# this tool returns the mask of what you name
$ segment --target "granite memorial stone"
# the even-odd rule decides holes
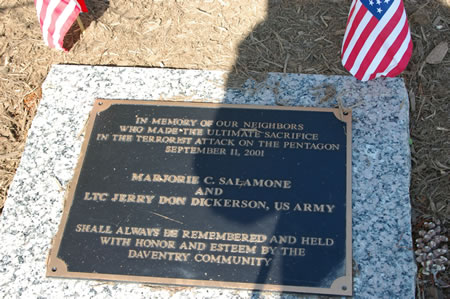
[[[240,88],[229,88],[226,83],[227,72],[218,71],[65,65],[53,65],[42,87],[43,95],[28,135],[25,149],[15,176],[8,193],[8,197],[0,219],[0,238],[3,253],[0,257],[1,292],[4,297],[45,298],[212,298],[220,299],[260,297],[269,298],[299,298],[299,294],[293,296],[288,293],[268,292],[202,287],[157,287],[142,283],[104,282],[82,279],[58,279],[46,277],[47,259],[63,213],[66,194],[75,171],[85,137],[85,125],[96,98],[118,99],[209,102],[230,104],[275,105],[279,102],[289,106],[318,107],[337,107],[339,98],[343,106],[352,109],[352,224],[353,298],[415,298],[415,280],[416,270],[411,238],[411,211],[409,195],[410,166],[409,135],[409,105],[407,92],[402,78],[384,78],[362,83],[351,77],[297,74],[269,73],[261,83],[248,79]],[[335,96],[325,97],[328,87],[336,91]],[[307,298],[315,298],[315,295],[303,295]]]

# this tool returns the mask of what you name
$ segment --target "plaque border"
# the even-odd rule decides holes
[[[87,279],[123,282],[131,282],[172,286],[209,287],[250,290],[284,292],[324,294],[351,296],[353,292],[352,277],[352,160],[352,109],[313,107],[281,106],[251,105],[245,104],[231,104],[204,102],[194,102],[150,100],[133,100],[105,99],[97,98],[94,102],[93,106],[84,129],[85,135],[73,177],[65,193],[64,198],[63,214],[58,228],[58,232],[52,240],[51,248],[47,258],[46,276],[57,278]],[[80,175],[91,134],[97,115],[114,105],[121,105],[119,104],[158,106],[192,107],[207,108],[229,108],[242,109],[302,111],[323,112],[332,112],[337,119],[347,124],[346,137],[346,250],[345,264],[346,275],[336,279],[329,288],[313,287],[305,287],[285,285],[216,281],[176,278],[167,278],[147,276],[75,272],[68,272],[66,263],[61,259],[57,257],[74,197],[75,191]]]

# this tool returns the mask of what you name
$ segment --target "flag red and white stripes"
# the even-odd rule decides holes
[[[84,0],[80,1],[72,0],[34,0],[43,37],[45,44],[50,47],[63,50],[63,40],[65,35],[72,25],[81,11],[87,12],[87,9]]]
[[[80,6],[81,10],[81,12],[86,13],[88,12],[87,5],[86,7],[85,0],[79,0],[77,1]]]
[[[353,75],[358,79],[364,81],[370,80],[381,76],[394,77],[398,75],[406,68],[412,53],[412,44],[409,27],[406,14],[402,0],[353,0],[350,10],[345,34],[342,47],[342,53],[341,57],[343,66]]]

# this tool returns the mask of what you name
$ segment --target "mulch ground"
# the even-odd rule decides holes
[[[244,77],[263,75],[267,72],[285,72],[319,74],[348,74],[340,64],[340,50],[351,0],[165,0],[142,1],[134,0],[88,0],[90,12],[81,16],[87,30],[81,34],[79,26],[74,24],[65,39],[65,45],[70,48],[70,52],[60,52],[47,48],[43,42],[33,2],[29,0],[0,0],[0,210],[5,203],[7,192],[23,152],[27,133],[41,97],[41,85],[52,64],[63,63],[98,65],[116,65],[229,70]],[[414,241],[430,230],[428,222],[440,222],[441,235],[448,235],[450,212],[450,93],[449,89],[450,61],[447,51],[450,38],[450,0],[404,0],[409,19],[414,47],[413,55],[407,69],[402,75],[409,91],[411,111],[410,120],[412,162],[411,197]],[[417,298],[450,298],[448,271],[427,274],[420,263],[417,281]]]

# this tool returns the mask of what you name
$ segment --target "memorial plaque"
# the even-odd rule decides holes
[[[283,107],[174,102],[96,100],[89,121],[77,169],[67,195],[67,200],[60,227],[49,256],[47,276],[143,282],[152,283],[343,295],[352,295],[351,213],[351,114],[338,109]]]

